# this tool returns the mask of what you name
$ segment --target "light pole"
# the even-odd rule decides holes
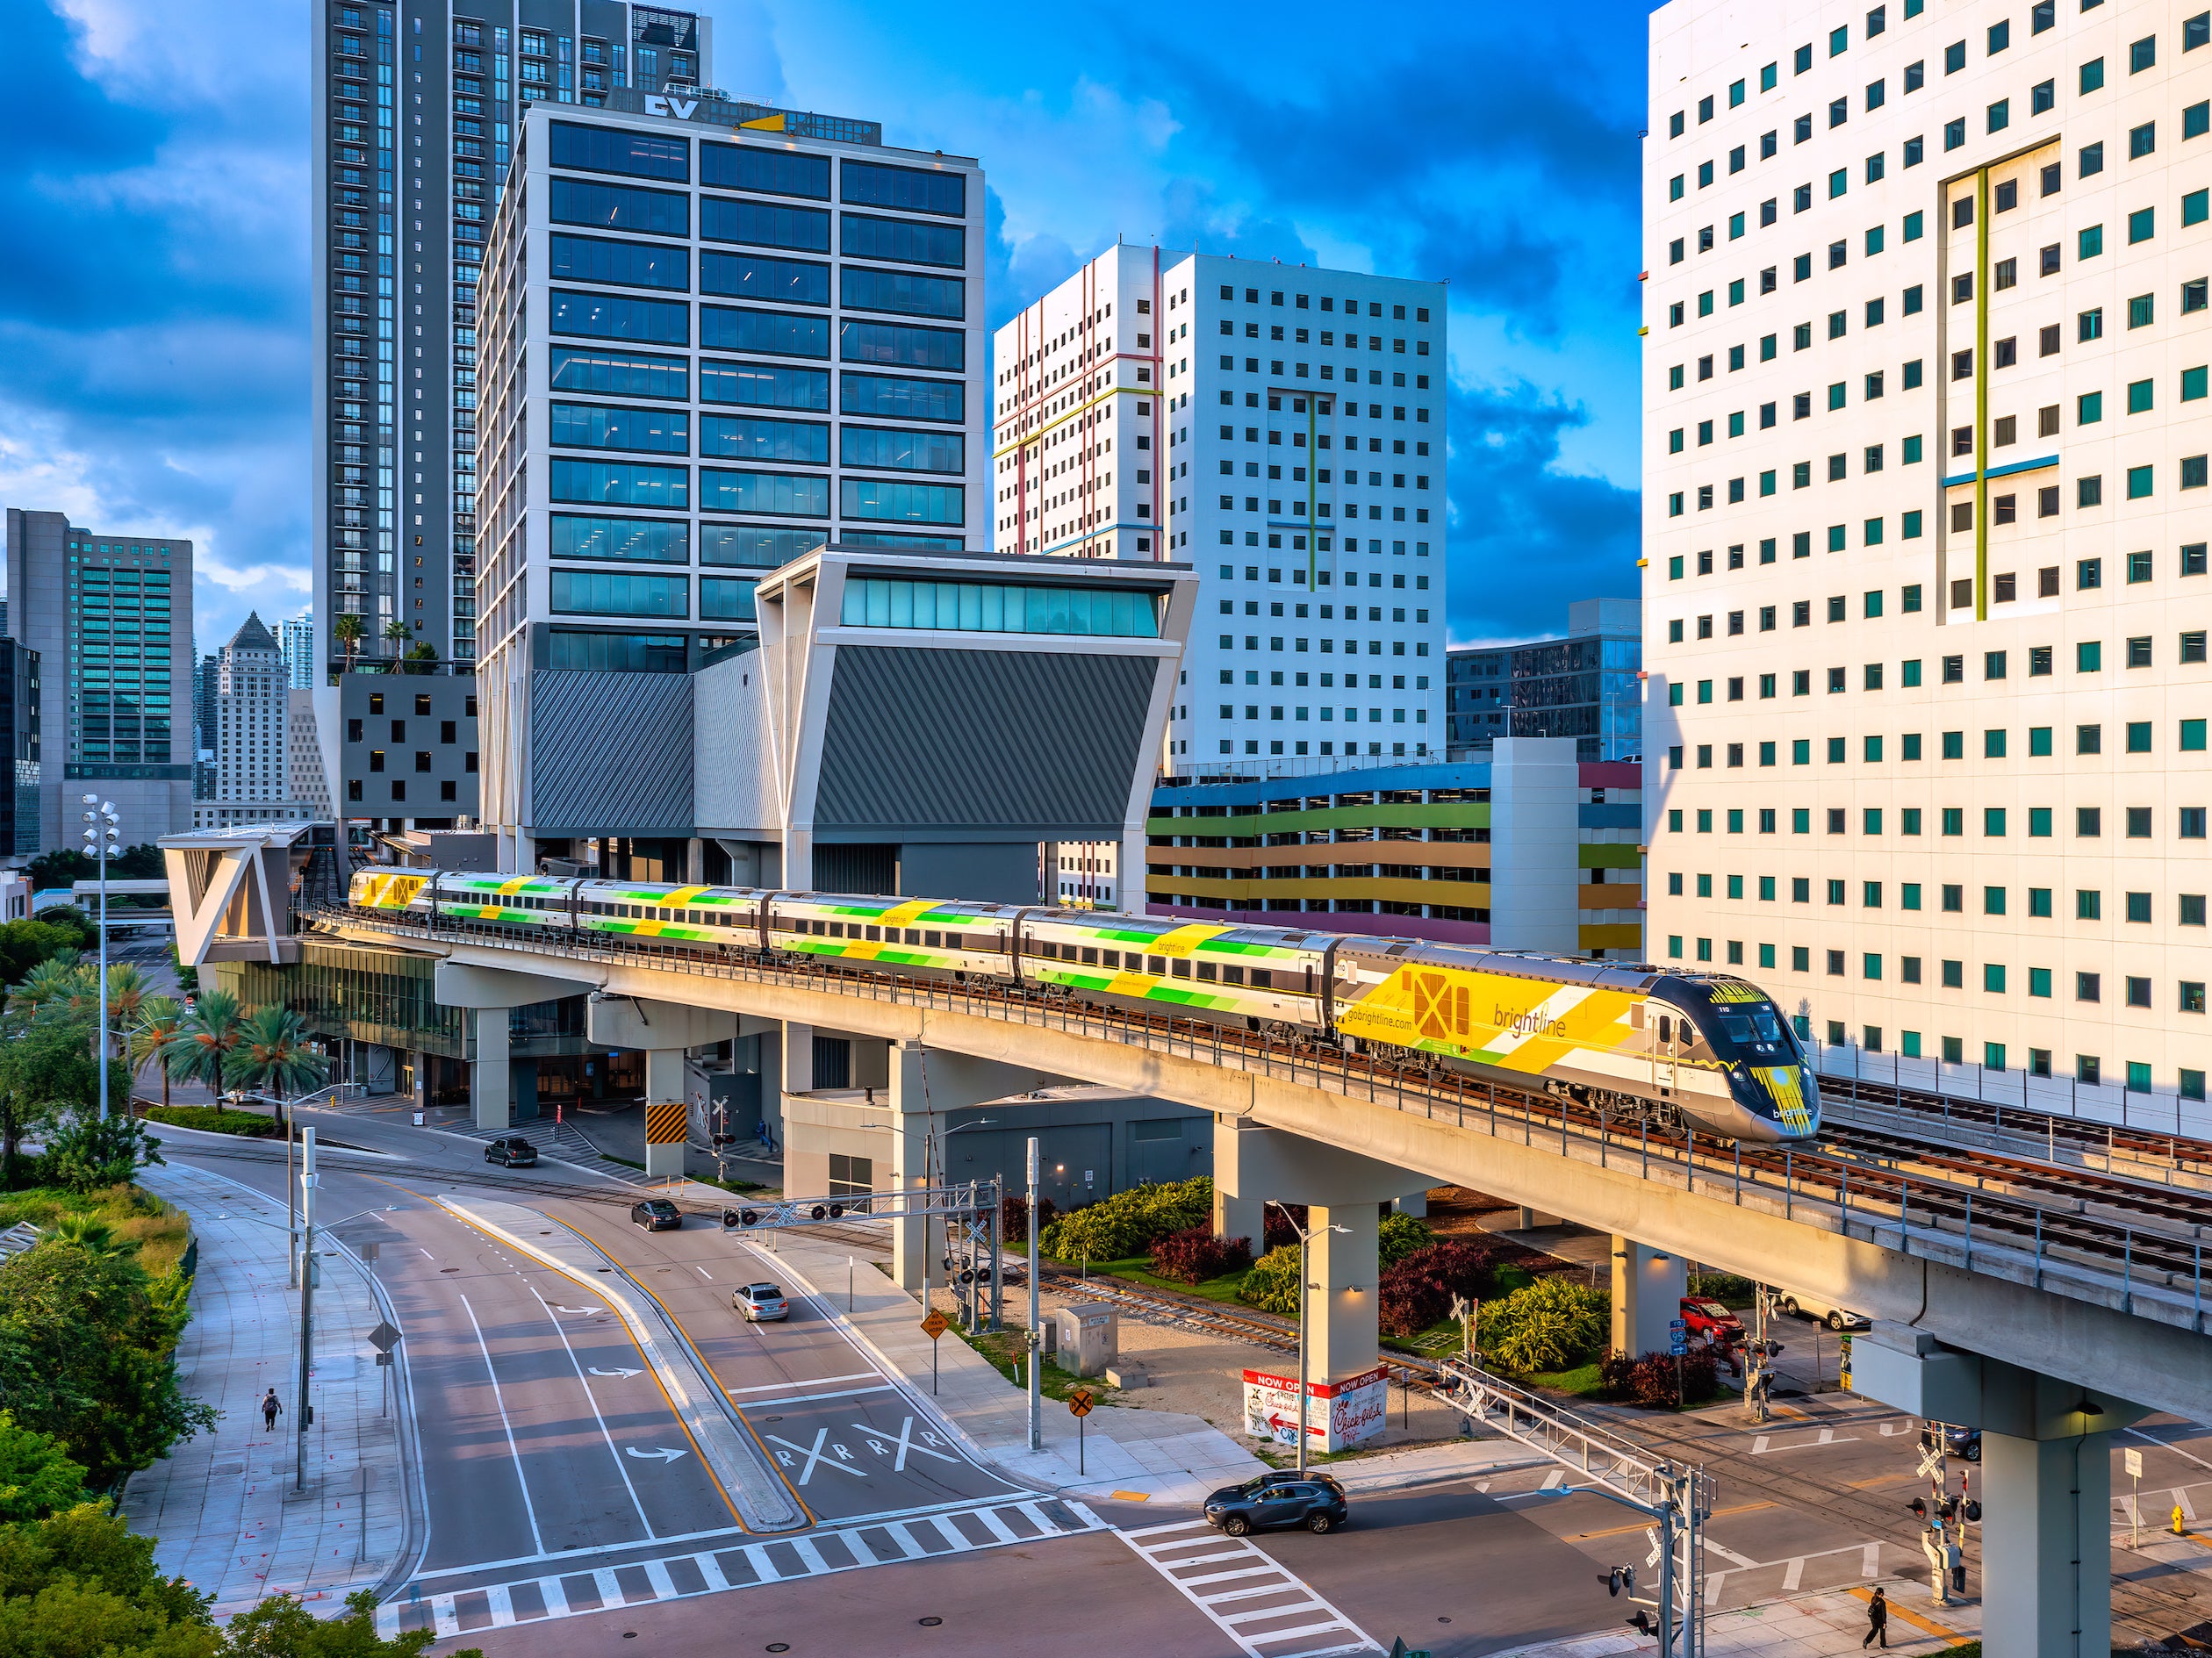
[[[1307,1469],[1308,1378],[1307,1305],[1307,1250],[1315,1229],[1301,1224],[1290,1213],[1289,1207],[1275,1200],[1267,1201],[1281,1211],[1299,1238],[1297,1311],[1297,1471],[1302,1474]],[[1349,1235],[1349,1228],[1333,1224],[1320,1230]]]
[[[1039,1309],[1038,1188],[1039,1175],[1038,1138],[1028,1137],[1026,1165],[1027,1184],[1028,1364],[1027,1370],[1029,1446],[1032,1452],[1041,1451],[1041,1381],[1038,1367],[1042,1347]]]
[[[298,1276],[301,1299],[300,1363],[295,1422],[299,1439],[295,1490],[304,1489],[304,1475],[308,1447],[306,1437],[312,1413],[308,1396],[312,1342],[312,1298],[315,1275],[313,1255],[314,1199],[318,1179],[315,1168],[315,1129],[310,1125],[303,1131],[299,1186],[301,1232]]]
[[[101,802],[96,794],[82,796],[83,829],[81,836],[88,855],[97,857],[98,868],[98,1001],[99,1016],[97,1057],[98,1073],[98,1120],[104,1122],[108,1116],[108,1095],[107,865],[110,856],[120,853],[119,819],[112,802]]]

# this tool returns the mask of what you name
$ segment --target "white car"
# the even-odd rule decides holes
[[[760,1282],[740,1287],[732,1292],[733,1307],[747,1323],[786,1320],[788,1316],[788,1302],[782,1289],[772,1283]]]
[[[1810,1318],[1822,1323],[1832,1331],[1871,1329],[1871,1319],[1863,1314],[1842,1308],[1816,1296],[1803,1292],[1777,1291],[1776,1306],[1782,1313]]]

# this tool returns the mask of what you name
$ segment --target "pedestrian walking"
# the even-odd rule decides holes
[[[1961,1541],[1962,1524],[1959,1529],[1948,1535],[1943,1547],[1953,1594],[1962,1601],[1966,1597],[1965,1570]]]
[[[1862,1641],[1862,1650],[1878,1640],[1883,1650],[1887,1648],[1886,1629],[1888,1608],[1884,1590],[1878,1586],[1874,1591],[1869,1611],[1870,1624],[1868,1631]]]
[[[260,1403],[260,1410],[264,1420],[265,1431],[273,1432],[278,1415],[283,1408],[273,1386],[269,1389]]]

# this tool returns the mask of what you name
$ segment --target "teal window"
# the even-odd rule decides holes
[[[2198,400],[2206,398],[2208,391],[2208,369],[2205,365],[2181,370],[2180,395],[2181,401]]]
[[[2128,721],[2126,725],[2126,751],[2129,753],[2148,753],[2152,751],[2151,721]]]
[[[2200,719],[2184,719],[2180,723],[2179,748],[2184,751],[2204,751],[2207,747],[2207,720]]]
[[[1727,896],[1732,900],[1742,900],[1744,894],[1743,878],[1739,874],[1731,874],[1727,877]],[[1708,893],[1700,893],[1701,896],[1710,895]]]
[[[1710,705],[1713,700],[1713,682],[1709,679],[1697,681],[1697,702],[1701,705]]]
[[[636,506],[681,510],[689,505],[689,469],[680,466],[581,461],[554,457],[549,463],[549,493],[554,501]]]
[[[1996,964],[1985,964],[1983,977],[1985,993],[2004,994],[2006,988],[2006,969],[2004,965]],[[1998,1066],[1992,1068],[2001,1068],[2001,1060]]]
[[[1765,470],[1759,474],[1758,483],[1759,493],[1761,497],[1770,497],[1777,493],[1777,472],[1773,470]]]
[[[2126,477],[2126,493],[2129,499],[2144,499],[2152,496],[2154,468],[2149,465],[2129,467]]]
[[[1830,552],[1839,552],[1847,549],[1847,526],[1839,524],[1829,527],[1828,532],[1828,548]]]
[[[702,360],[700,370],[700,398],[703,402],[826,413],[830,408],[830,377],[829,371],[784,365],[730,362]],[[848,387],[856,377],[845,376]]]
[[[901,522],[958,525],[965,520],[965,491],[958,485],[938,485],[844,477],[840,484],[840,513],[844,518]]]
[[[2101,89],[2105,83],[2104,60],[2101,56],[2084,63],[2079,67],[2078,84],[2079,93],[2085,95]]]
[[[1776,877],[1769,875],[1758,877],[1758,897],[1763,901],[1775,901],[1777,895]]]
[[[823,534],[818,529],[707,524],[700,526],[700,559],[704,564],[774,569],[823,544]]]
[[[1696,832],[1707,835],[1713,831],[1713,814],[1710,808],[1700,808],[1697,811],[1696,824]]]
[[[549,573],[550,607],[557,614],[630,616],[679,620],[689,617],[689,578],[679,576],[653,576],[594,571],[575,571],[556,568]]]
[[[701,510],[784,516],[825,518],[829,513],[828,479],[822,476],[701,469],[700,499]]]
[[[2148,1062],[2127,1061],[2127,1087],[2129,1092],[2149,1094],[2152,1089],[2151,1067]]]
[[[700,613],[701,620],[729,620],[751,621],[757,620],[754,599],[757,580],[702,576],[700,582]]]
[[[1988,837],[2004,837],[2007,832],[2007,807],[1984,807],[1985,822],[1983,834]]]
[[[2029,889],[2030,917],[2049,919],[2053,915],[2053,890],[2046,887],[2032,887]]]
[[[1878,735],[1867,735],[1863,739],[1863,758],[1866,764],[1879,764],[1883,757],[1883,737]],[[1876,829],[1869,832],[1879,832]]]
[[[2007,758],[2007,740],[2006,730],[2001,728],[1985,730],[1985,758]]]
[[[2078,258],[2083,260],[2101,255],[2102,249],[2102,228],[2100,225],[2083,228],[2078,233]]]
[[[1668,702],[1670,707],[1684,707],[1684,685],[1679,682],[1671,682],[1668,688]]]
[[[1943,807],[1942,811],[1942,834],[1945,836],[1963,836],[1963,807]]]
[[[2212,191],[2201,189],[2186,194],[2181,199],[2182,225],[2186,227],[2203,222],[2212,214]]]
[[[1709,937],[1699,937],[1695,941],[1696,951],[1696,959],[1702,962],[1708,962],[1713,959],[1712,941]]]
[[[2151,240],[2155,233],[2155,208],[2148,207],[2130,212],[2128,219],[2129,233],[2128,240],[2130,245]]]
[[[1714,291],[1703,291],[1698,294],[1697,303],[1697,314],[1700,317],[1709,317],[1713,313],[1714,305]]]
[[[2130,330],[2151,326],[2154,319],[2154,295],[2146,294],[2129,298],[2128,302],[2127,326]]]
[[[1669,184],[1669,198],[1670,202],[1683,199],[1685,190],[1686,181],[1685,175],[1677,175],[1671,176]]]
[[[1882,957],[1878,953],[1865,953],[1863,957],[1863,978],[1871,980],[1879,980],[1882,977]]]
[[[683,520],[593,517],[556,513],[549,519],[549,553],[553,557],[616,560],[685,564],[689,563],[688,524]]]
[[[1915,434],[1906,436],[1901,443],[1902,464],[1918,463],[1923,457],[1923,440],[1921,435]]]
[[[1884,520],[1878,517],[1864,520],[1863,525],[1863,545],[1871,547],[1881,545],[1884,540]]]
[[[1800,835],[1810,834],[1810,808],[1799,807],[1792,809],[1792,833]]]
[[[1670,935],[1668,938],[1668,952],[1670,959],[1682,959],[1684,953],[1684,937],[1679,935]]]
[[[1917,210],[1905,215],[1902,224],[1902,240],[1908,242],[1921,239],[1924,233],[1924,217],[1922,212]]]
[[[2007,888],[2000,886],[1985,886],[1985,915],[2002,915],[2007,913]]]
[[[964,470],[964,436],[957,432],[871,427],[845,424],[840,427],[840,463],[845,466],[891,470],[959,474]]]
[[[1921,659],[1907,659],[1900,664],[1900,685],[1906,688],[1917,688],[1922,684]],[[1917,758],[1917,740],[1908,739],[1907,758]]]
[[[1921,887],[1920,883],[1900,883],[1900,908],[1917,912],[1921,907]]]
[[[557,392],[598,394],[683,400],[688,397],[688,359],[621,354],[580,348],[553,346],[549,356],[549,389]]]
[[[2077,399],[2077,425],[2096,424],[2101,420],[2101,407],[2102,395],[2101,391],[2080,394]]]
[[[1804,765],[1810,764],[1811,743],[1809,739],[1799,738],[1792,741],[1792,764]]]
[[[1905,1057],[1921,1058],[1921,1033],[1915,1030],[1904,1030],[1900,1033],[1900,1052]]]
[[[2034,838],[2050,838],[2052,834],[2052,809],[2047,807],[2031,807],[2029,810],[2029,835]]]
[[[2101,665],[2101,642],[2077,642],[2077,672],[2100,672]]]
[[[1678,580],[1683,578],[1684,571],[1684,556],[1680,554],[1670,556],[1669,562],[1669,579]],[[1678,495],[1675,499],[1679,500]]]
[[[1740,808],[1729,808],[1727,813],[1726,825],[1727,832],[1730,834],[1742,834],[1744,827],[1743,811]]]
[[[700,425],[700,455],[709,457],[822,465],[828,464],[830,427],[825,424],[743,416],[702,415]]]
[[[2131,414],[2151,411],[2154,405],[2153,381],[2149,378],[2128,384],[2127,391],[2128,412]]]
[[[549,405],[548,441],[558,446],[687,455],[689,417],[686,411],[556,402]]]
[[[1772,944],[1761,944],[1757,948],[1757,962],[1760,968],[1771,970],[1777,966],[1776,948]]]
[[[1775,89],[1778,81],[1778,62],[1771,62],[1760,69],[1760,88],[1763,92]]]
[[[2052,727],[2034,727],[2029,729],[2030,746],[2029,752],[2032,757],[2047,757],[2052,754]]]
[[[1150,593],[1037,585],[868,578],[847,580],[841,621],[846,626],[996,633],[1138,637],[1158,637],[1157,599]]]
[[[1947,731],[1941,734],[1942,757],[1946,760],[1962,759],[1964,755],[1964,733],[1960,731]]]

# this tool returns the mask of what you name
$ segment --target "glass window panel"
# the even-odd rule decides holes
[[[555,402],[550,405],[549,441],[555,446],[582,447],[681,455],[688,454],[688,413],[681,409],[636,408]]]
[[[964,369],[965,334],[957,331],[845,320],[840,323],[841,354],[843,360],[890,366],[960,371]]]
[[[830,267],[806,262],[779,259],[765,255],[728,254],[712,250],[701,250],[700,292],[771,302],[823,305],[830,304]]]
[[[686,671],[686,642],[683,636],[610,633],[553,626],[548,631],[548,666],[557,669],[681,673]]]
[[[826,413],[830,406],[830,374],[826,371],[774,365],[702,361],[700,367],[700,401]]]
[[[823,465],[828,464],[830,428],[826,425],[749,417],[705,415],[701,417],[700,456],[706,457],[772,461]]]
[[[555,233],[551,235],[549,275],[555,279],[687,291],[689,288],[689,249],[657,244],[610,240]]]
[[[553,457],[549,462],[549,494],[552,500],[641,506],[675,510],[688,506],[688,470],[687,467],[585,461]]]
[[[701,308],[701,344],[706,348],[810,358],[827,358],[830,355],[828,318],[765,311],[743,311],[707,306]]]
[[[840,378],[840,409],[846,413],[894,420],[965,421],[964,383],[959,381],[908,378],[846,371]]]
[[[842,625],[919,629],[1138,637],[1157,637],[1157,598],[1143,592],[896,578],[854,578],[848,581],[841,616]]]
[[[712,143],[701,145],[700,172],[702,184],[826,200],[830,198],[830,157]]]
[[[619,572],[555,569],[549,573],[551,607],[556,613],[687,619],[689,614],[689,580],[687,577],[641,575]]]
[[[688,562],[688,525],[686,521],[584,516],[557,513],[550,515],[550,553],[555,557],[599,559],[684,563]]]
[[[827,517],[829,513],[828,477],[819,476],[701,469],[701,510],[791,516]]]
[[[772,569],[786,563],[824,544],[824,534],[819,529],[704,524],[700,526],[701,562],[707,564]]]
[[[550,333],[676,345],[689,344],[689,305],[679,302],[551,290],[549,296],[552,313],[549,323]]]
[[[840,217],[840,249],[846,256],[959,269],[965,268],[966,233],[962,226],[897,220],[846,212]]]
[[[650,234],[684,238],[689,232],[689,197],[685,194],[556,176],[549,181],[548,212],[551,222],[628,230]]]
[[[959,217],[965,214],[965,176],[958,172],[894,167],[846,159],[842,165],[842,201],[848,203]]]
[[[847,265],[841,270],[841,296],[844,307],[955,319],[965,317],[965,284],[962,278],[937,276]]]
[[[939,485],[847,477],[841,480],[841,515],[845,518],[932,524],[963,524],[966,491],[959,485]]]
[[[626,355],[571,347],[550,347],[549,388],[553,391],[683,399],[688,397],[688,359]]]
[[[689,180],[688,140],[612,127],[556,121],[549,123],[549,162],[554,166],[623,174],[682,183]]]
[[[827,253],[830,248],[830,215],[827,211],[717,197],[700,198],[700,237],[704,239]]]
[[[756,620],[754,599],[757,582],[748,579],[702,577],[700,582],[700,616],[702,620],[732,620],[751,621]]]
[[[914,471],[958,474],[964,470],[964,439],[961,433],[891,429],[846,425],[840,427],[840,463],[847,466]]]

